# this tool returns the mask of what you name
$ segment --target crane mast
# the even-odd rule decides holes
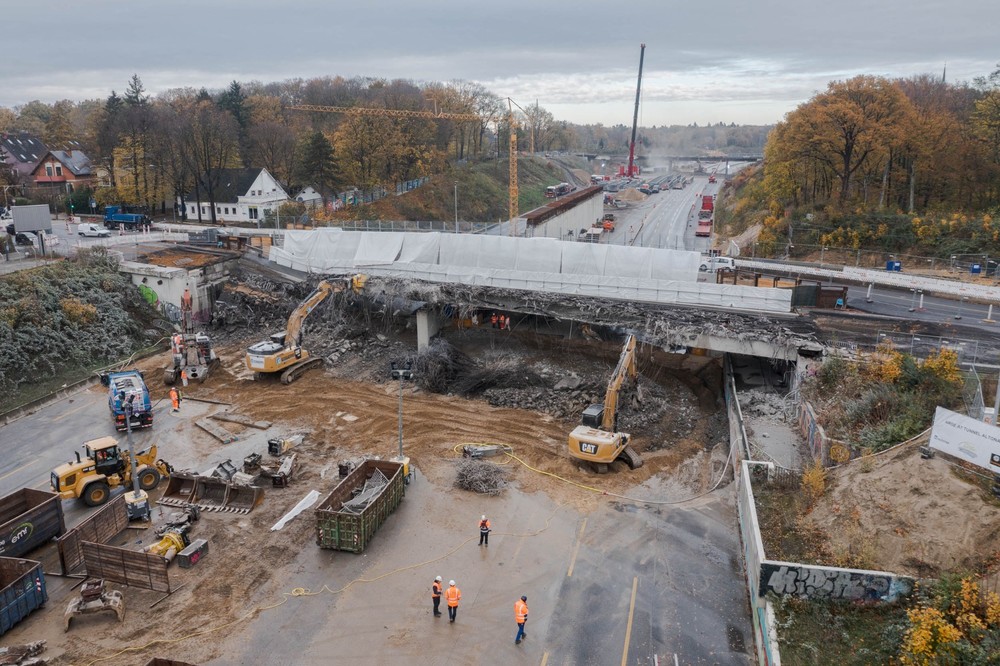
[[[629,158],[626,176],[631,177],[634,175],[634,166],[635,146],[640,99],[642,73],[644,57],[645,44],[641,43],[640,59],[636,94],[632,129],[629,147]]]

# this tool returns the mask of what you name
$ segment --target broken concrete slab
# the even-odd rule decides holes
[[[202,419],[195,422],[194,424],[212,436],[217,439],[223,444],[227,444],[239,440],[238,436],[207,419]]]
[[[269,421],[257,421],[246,415],[230,412],[222,412],[220,413],[212,414],[210,418],[223,421],[232,422],[249,427],[265,430],[271,427],[272,423]]]

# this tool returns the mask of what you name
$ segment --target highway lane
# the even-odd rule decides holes
[[[719,184],[708,184],[707,176],[696,176],[693,183],[680,190],[669,189],[650,195],[643,201],[633,204],[625,209],[614,209],[606,207],[605,211],[613,211],[618,219],[616,233],[605,235],[609,244],[628,244],[637,247],[648,247],[707,252],[711,239],[695,237],[697,213],[702,193],[713,194],[718,190]]]

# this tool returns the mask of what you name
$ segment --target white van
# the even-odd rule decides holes
[[[82,236],[97,237],[101,238],[110,236],[110,231],[102,226],[92,223],[82,223],[77,226],[78,235]]]
[[[698,271],[705,272],[730,271],[734,271],[736,267],[734,259],[730,257],[703,257]]]

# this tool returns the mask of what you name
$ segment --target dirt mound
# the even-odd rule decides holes
[[[648,196],[640,192],[635,188],[628,188],[618,193],[616,199],[623,200],[629,202],[639,202],[644,201]]]
[[[985,559],[1000,552],[1000,513],[997,502],[982,485],[941,457],[925,460],[920,457],[917,445],[912,445],[865,463],[864,459],[831,472],[831,488],[819,502],[811,515],[812,520],[829,534],[833,548],[871,547],[875,568],[916,576],[935,576],[943,571],[972,570]]]

